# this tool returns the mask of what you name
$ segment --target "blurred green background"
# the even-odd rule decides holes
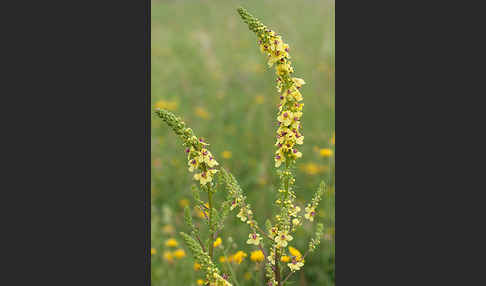
[[[318,250],[306,258],[306,265],[290,280],[297,285],[334,285],[334,165],[335,151],[333,59],[334,47],[334,2],[312,0],[234,1],[230,0],[210,1],[183,0],[175,1],[152,0],[151,51],[151,76],[152,106],[169,109],[183,118],[196,134],[210,143],[210,150],[221,165],[233,173],[248,196],[260,225],[264,225],[265,219],[271,217],[277,179],[273,162],[278,98],[274,69],[267,67],[265,57],[258,49],[255,36],[241,20],[236,11],[236,7],[243,6],[270,28],[281,34],[284,41],[290,45],[295,77],[303,78],[307,84],[301,89],[304,99],[303,133],[306,141],[301,149],[303,155],[295,170],[297,199],[302,209],[305,202],[309,201],[321,180],[331,185],[320,206],[317,220],[325,224],[325,232]],[[194,270],[192,257],[181,241],[178,232],[187,230],[183,222],[183,207],[187,204],[193,207],[191,191],[192,179],[181,142],[160,119],[152,118],[152,285],[196,285],[203,273]],[[226,227],[220,235],[224,247],[230,255],[241,249],[248,255],[242,263],[233,266],[240,285],[263,285],[260,264],[251,261],[250,254],[254,249],[245,243],[248,235],[248,227],[240,222],[234,210],[227,219]],[[290,244],[304,253],[315,225],[307,225],[298,232]],[[225,264],[220,264],[218,257],[225,255],[219,246],[214,253],[222,271],[229,274]],[[165,245],[170,238],[177,240],[177,246]],[[220,201],[225,197],[225,193],[217,193],[216,198]],[[198,212],[194,210],[194,221],[199,222]],[[234,243],[228,243],[230,235]]]

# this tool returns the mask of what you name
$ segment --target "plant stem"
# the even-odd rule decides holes
[[[208,189],[208,194],[209,218],[209,232],[210,230],[209,239],[209,243],[208,247],[209,251],[209,255],[211,258],[212,259],[213,258],[214,238],[214,231],[212,223],[212,196],[211,189]]]
[[[275,248],[275,278],[277,282],[277,286],[281,286],[281,281],[279,265],[280,259],[279,249],[277,248]]]

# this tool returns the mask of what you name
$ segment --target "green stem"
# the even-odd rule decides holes
[[[210,230],[209,237],[209,243],[208,247],[209,251],[209,255],[211,258],[212,259],[213,258],[214,238],[214,231],[212,223],[212,195],[211,190],[212,189],[208,188],[208,198],[209,214],[208,212],[209,218],[209,232]]]

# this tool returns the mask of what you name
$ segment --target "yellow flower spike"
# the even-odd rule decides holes
[[[171,238],[167,240],[166,239],[165,246],[170,247],[176,247],[178,246],[178,242],[175,239]]]
[[[184,258],[186,255],[185,251],[182,249],[178,249],[176,250],[172,253],[175,258],[180,259]]]
[[[194,265],[194,270],[197,271],[201,269],[201,265],[199,263],[195,262]]]
[[[250,233],[249,235],[249,239],[247,240],[247,244],[252,244],[258,246],[260,244],[260,240],[262,240],[262,239],[259,234],[255,233]]]
[[[264,259],[264,255],[262,251],[261,250],[257,250],[252,252],[251,253],[250,257],[251,261],[256,262],[262,262]]]
[[[332,149],[328,148],[323,148],[322,150],[321,148],[319,152],[320,156],[325,157],[330,157],[334,154],[333,153]]]
[[[151,248],[151,255],[155,255],[157,252],[158,251],[154,248]]]
[[[221,245],[222,244],[222,240],[219,236],[213,243],[213,247],[217,247]]]

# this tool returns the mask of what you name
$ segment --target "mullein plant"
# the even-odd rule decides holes
[[[185,221],[191,230],[191,235],[180,233],[183,239],[206,274],[206,285],[231,285],[226,274],[222,274],[213,261],[213,244],[218,232],[224,227],[224,221],[230,211],[237,209],[237,217],[249,226],[248,243],[264,254],[266,283],[269,286],[282,286],[297,271],[304,266],[306,256],[318,247],[323,233],[323,225],[319,223],[304,255],[288,245],[293,240],[296,230],[306,222],[313,223],[317,208],[322,196],[327,189],[326,184],[322,181],[312,199],[305,207],[302,215],[300,207],[295,204],[296,195],[293,189],[295,179],[292,172],[296,161],[303,156],[296,146],[303,144],[304,137],[301,130],[302,124],[303,97],[300,91],[305,82],[303,79],[291,76],[295,72],[291,65],[288,44],[284,43],[280,35],[268,28],[243,8],[236,9],[242,19],[257,36],[259,49],[268,56],[268,67],[275,66],[277,87],[280,101],[277,114],[278,128],[276,132],[276,150],[274,154],[275,167],[280,180],[275,207],[276,211],[274,216],[266,221],[264,229],[259,226],[243,191],[233,175],[220,166],[209,150],[206,142],[200,138],[196,137],[192,129],[188,128],[182,120],[167,110],[157,109],[156,114],[171,127],[176,134],[180,136],[186,149],[189,172],[195,172],[194,179],[199,182],[199,188],[193,188],[194,198],[197,204],[204,212],[209,230],[209,237],[204,244],[201,239],[199,229],[193,223],[189,208],[185,208]],[[219,210],[213,205],[213,197],[220,181],[228,193]],[[207,194],[207,204],[200,199],[200,191]],[[282,257],[290,257],[290,261],[282,262]]]

